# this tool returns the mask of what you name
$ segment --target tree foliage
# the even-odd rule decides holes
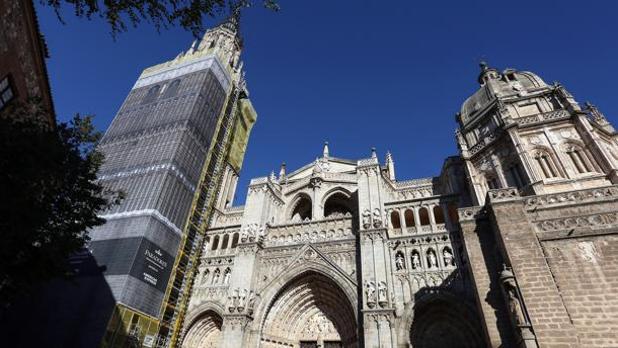
[[[197,37],[204,31],[203,17],[214,17],[228,9],[252,6],[252,0],[102,0],[39,0],[44,4],[52,7],[60,19],[60,11],[63,4],[73,7],[74,14],[78,17],[90,19],[94,16],[100,16],[109,23],[113,36],[127,30],[127,24],[136,26],[144,20],[153,24],[157,29],[166,28],[177,25],[191,32]],[[276,0],[262,0],[264,7],[277,11],[279,7]]]
[[[0,113],[0,222],[1,243],[0,249],[0,304],[7,306],[17,294],[27,291],[40,282],[66,274],[68,257],[82,247],[89,240],[87,230],[105,222],[96,214],[122,199],[122,193],[106,191],[97,181],[97,172],[103,160],[101,153],[97,152],[95,146],[101,135],[93,128],[91,116],[82,117],[78,114],[68,123],[52,127],[48,123],[49,118],[37,102],[23,104],[12,104]]]

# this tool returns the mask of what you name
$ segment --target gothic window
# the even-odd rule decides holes
[[[14,92],[8,75],[1,80],[0,81],[0,109],[4,108],[5,105],[14,98]]]
[[[213,238],[212,249],[210,250],[216,250],[218,246],[219,242],[219,237],[218,235]]]
[[[445,223],[444,214],[442,210],[441,206],[435,206],[433,209],[434,218],[436,223],[439,224],[443,224]]]
[[[227,234],[225,234],[222,240],[221,250],[222,249],[226,249],[228,246],[229,239],[229,235]]]
[[[168,98],[176,96],[178,92],[180,83],[180,79],[176,79],[170,83],[165,92],[165,98]]]
[[[158,95],[160,90],[160,86],[158,85],[154,85],[156,86],[151,87],[146,94],[142,100],[142,104],[146,104],[155,101]]]
[[[486,176],[486,183],[488,188],[491,189],[496,189],[500,188],[500,185],[498,180],[495,176],[491,175],[492,176]]]
[[[308,196],[303,195],[298,199],[296,203],[293,211],[291,217],[293,221],[303,221],[306,219],[312,219],[312,202]]]
[[[391,220],[391,224],[393,228],[397,229],[401,228],[401,224],[399,212],[397,211],[392,211],[390,215]]]
[[[542,150],[537,150],[533,156],[537,165],[541,171],[544,178],[553,178],[558,176],[556,168],[550,155],[546,151]]]
[[[524,186],[523,176],[522,175],[521,168],[518,163],[514,163],[507,167],[507,181],[509,186],[514,187],[520,188]]]
[[[585,173],[593,171],[587,157],[584,152],[580,147],[573,145],[569,145],[566,151],[573,165],[579,173]]]
[[[419,210],[419,214],[420,224],[422,226],[429,225],[430,223],[429,214],[427,208],[423,207],[422,206]]]
[[[239,234],[238,233],[234,233],[232,240],[231,248],[236,248],[238,243],[239,238]]]
[[[406,227],[414,227],[415,225],[414,213],[413,212],[411,209],[407,209],[404,214],[405,223]]]
[[[333,194],[325,201],[324,206],[324,216],[327,217],[333,215],[341,215],[352,214],[352,206],[350,198],[341,192],[338,192]]]

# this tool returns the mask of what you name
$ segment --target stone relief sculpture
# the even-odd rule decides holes
[[[504,268],[501,272],[500,277],[502,288],[506,303],[511,319],[516,327],[526,326],[527,322],[523,309],[518,287],[516,283],[514,275],[508,267],[504,266]]]
[[[220,274],[220,270],[218,269],[216,269],[213,274],[212,283],[213,284],[218,284],[219,282]]]
[[[387,289],[386,283],[382,281],[378,283],[378,303],[383,307],[387,304],[388,300]]]
[[[376,228],[378,228],[382,226],[382,220],[381,213],[380,209],[376,208],[375,208],[373,212],[373,226]]]

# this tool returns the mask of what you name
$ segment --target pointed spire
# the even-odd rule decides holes
[[[328,143],[329,145],[328,141],[326,141],[324,142],[323,151],[323,156],[324,158],[328,158],[329,156],[329,148]]]
[[[393,181],[395,181],[395,174],[394,161],[390,152],[391,151],[387,151],[386,155],[385,162],[388,172],[389,178]]]
[[[373,147],[371,149],[371,158],[377,158],[376,149],[377,148]]]
[[[286,175],[286,165],[284,161],[281,165],[279,173],[279,181],[281,181],[285,179]]]
[[[269,178],[271,182],[276,182],[277,180],[277,179],[275,175],[274,171],[275,170],[271,171]]]

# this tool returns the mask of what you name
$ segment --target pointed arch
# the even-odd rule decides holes
[[[301,192],[294,197],[291,202],[288,217],[291,220],[298,220],[302,221],[306,219],[312,219],[312,210],[313,202],[311,198],[307,193]]]

